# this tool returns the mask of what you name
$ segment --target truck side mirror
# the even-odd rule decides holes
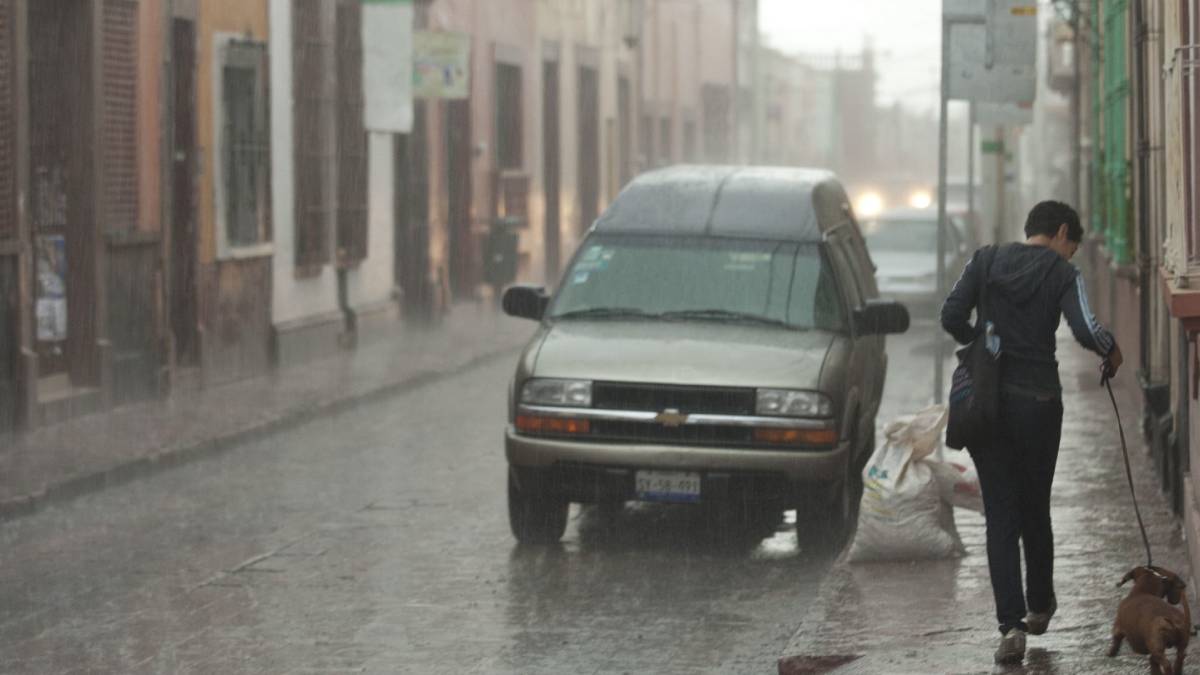
[[[899,302],[888,300],[870,300],[861,308],[855,311],[854,316],[855,325],[859,333],[865,335],[895,334],[907,332],[910,324],[910,316],[907,308]]]
[[[528,285],[515,285],[507,289],[503,295],[502,306],[505,313],[510,316],[541,321],[551,297],[545,291],[544,287]]]

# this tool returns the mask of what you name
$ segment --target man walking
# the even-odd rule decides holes
[[[1084,234],[1075,210],[1059,201],[1042,201],[1030,211],[1025,226],[1026,242],[999,245],[986,279],[978,250],[941,308],[942,327],[960,344],[969,344],[978,333],[969,321],[983,283],[989,284],[988,315],[1000,340],[1000,417],[994,440],[985,447],[968,447],[981,481],[987,529],[987,555],[1001,638],[995,657],[996,663],[1018,663],[1024,659],[1026,633],[1044,634],[1057,607],[1052,578],[1054,554],[1050,510],[1050,498],[1061,433],[1063,410],[1057,363],[1055,333],[1064,314],[1077,342],[1102,357],[1104,371],[1113,376],[1124,359],[1111,333],[1098,324],[1090,310],[1081,274],[1070,262]],[[1025,588],[1022,592],[1021,542],[1025,559]]]

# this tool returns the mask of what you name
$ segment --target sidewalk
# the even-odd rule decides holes
[[[1129,495],[1115,421],[1106,391],[1098,387],[1097,364],[1074,345],[1059,341],[1066,414],[1052,502],[1056,544],[1055,583],[1060,608],[1046,636],[1030,636],[1024,667],[994,667],[992,657],[998,638],[986,560],[983,516],[957,509],[956,520],[968,553],[962,559],[905,563],[849,564],[839,558],[779,663],[780,675],[829,673],[912,674],[955,673],[1149,673],[1146,657],[1130,654],[1127,644],[1115,660],[1104,657],[1117,605],[1129,588],[1115,586],[1129,568],[1146,562]],[[1160,491],[1139,433],[1139,402],[1134,391],[1116,391],[1130,447],[1137,493],[1157,563],[1190,578],[1184,542]]]
[[[331,414],[368,400],[394,394],[514,353],[534,331],[534,323],[508,318],[488,305],[458,305],[436,328],[397,324],[394,338],[384,338],[360,349],[260,377],[216,387],[178,392],[165,400],[140,403],[1,439],[0,462],[0,520],[32,512],[47,504],[90,492],[226,449],[323,414]]]

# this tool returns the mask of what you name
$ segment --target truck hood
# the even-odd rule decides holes
[[[575,321],[558,322],[547,327],[536,355],[532,375],[539,377],[557,377],[609,381],[743,387],[817,388],[827,353],[841,336],[823,331],[795,331],[772,327],[684,321],[676,322],[633,321]]]

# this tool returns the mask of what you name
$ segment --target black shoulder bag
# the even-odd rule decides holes
[[[988,285],[991,267],[996,255],[997,246],[992,246],[981,258],[980,278],[975,340],[957,352],[958,364],[953,374],[949,400],[949,414],[946,432],[946,445],[955,449],[986,447],[992,443],[998,422],[1000,391],[1000,349],[992,342],[998,342],[991,319],[988,298]]]

